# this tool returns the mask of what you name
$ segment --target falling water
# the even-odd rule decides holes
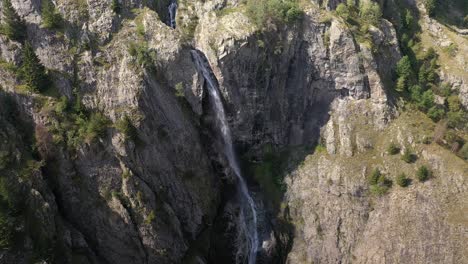
[[[176,27],[176,14],[178,5],[176,0],[171,0],[171,2],[169,6],[168,7],[169,19],[169,23],[168,23],[170,27],[175,29]]]
[[[255,264],[258,245],[257,218],[257,214],[254,201],[249,193],[246,183],[241,174],[239,166],[234,152],[230,129],[227,122],[225,113],[220,94],[218,90],[217,83],[213,78],[207,62],[203,59],[201,54],[194,49],[191,53],[199,72],[201,73],[208,84],[208,88],[209,94],[214,103],[217,125],[224,141],[224,150],[230,166],[234,172],[239,182],[238,186],[241,203],[241,210],[239,224],[247,239],[249,251],[248,254],[248,264]]]

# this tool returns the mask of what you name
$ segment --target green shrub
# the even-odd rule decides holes
[[[392,181],[388,179],[377,170],[374,170],[374,171],[371,176],[370,181],[370,192],[374,195],[381,196],[387,193],[389,189],[390,189],[392,185]]]
[[[407,178],[406,174],[402,173],[398,175],[396,179],[396,183],[400,186],[403,187],[407,187],[410,183],[410,179]]]
[[[388,192],[389,188],[386,186],[375,185],[371,185],[370,188],[371,195],[372,194],[378,196],[382,196],[386,194]]]
[[[369,24],[376,25],[379,23],[382,16],[382,13],[379,4],[375,2],[369,1],[361,1],[360,5],[359,10],[360,8],[360,12],[359,14],[362,20]]]
[[[400,151],[400,147],[394,143],[393,142],[391,143],[390,144],[387,149],[388,154],[393,155],[395,155],[399,153]]]
[[[326,147],[323,143],[320,143],[316,145],[315,148],[314,153],[320,153],[325,152],[325,153],[327,152],[327,148]]]
[[[156,216],[155,217],[155,213],[154,210],[151,210],[149,214],[147,216],[145,220],[145,223],[149,225],[150,224],[154,221]]]
[[[61,115],[65,114],[65,113],[69,107],[69,105],[67,97],[63,96],[62,96],[55,106],[55,109],[54,109],[57,114]]]
[[[397,74],[400,78],[403,77],[407,79],[408,78],[413,74],[411,65],[411,61],[409,57],[405,55],[406,56],[403,56],[397,64],[397,66],[396,70]]]
[[[409,148],[406,148],[402,156],[401,155],[401,159],[407,163],[412,163],[416,161],[416,155],[415,155],[411,152]]]
[[[112,0],[111,7],[111,8],[116,14],[120,14],[121,12],[121,5],[119,1],[120,0]]]
[[[2,9],[3,17],[3,23],[0,27],[0,34],[6,35],[9,38],[16,41],[23,41],[26,37],[26,26],[25,24],[18,15],[15,10],[12,6],[10,0],[3,0],[2,3],[3,11]]]
[[[175,84],[175,93],[176,97],[181,98],[185,97],[184,96],[184,87],[182,82]]]
[[[346,20],[350,17],[350,12],[347,5],[343,3],[340,3],[336,8],[335,10],[337,15],[341,17]]]
[[[109,120],[101,113],[92,113],[88,119],[83,118],[79,118],[75,121],[78,126],[78,138],[83,141],[87,143],[92,143],[95,139],[99,138],[104,137],[109,124]]]
[[[124,135],[125,139],[135,140],[138,138],[138,134],[136,129],[132,123],[130,118],[128,115],[124,115],[115,125],[116,129],[123,135]]]
[[[431,171],[425,166],[424,165],[420,167],[419,168],[417,171],[417,177],[420,182],[423,182],[429,179],[431,175]]]
[[[302,17],[303,13],[299,5],[297,0],[247,0],[247,14],[250,19],[257,27],[261,29],[267,26],[268,23],[294,23]]]
[[[413,27],[415,21],[413,16],[410,10],[409,9],[405,9],[405,13],[403,26],[405,30],[407,30],[411,31]]]
[[[459,154],[463,159],[468,160],[468,143],[465,143],[459,152]]]
[[[412,85],[409,90],[411,99],[412,100],[416,102],[420,102],[422,98],[422,95],[423,91],[420,85]]]
[[[454,43],[451,43],[449,46],[444,48],[443,50],[449,54],[450,56],[454,57],[456,56],[459,49],[458,50],[458,45]]]
[[[436,10],[437,0],[425,0],[424,4],[427,12],[429,16],[434,17],[436,13]]]
[[[146,43],[140,43],[132,42],[129,46],[128,51],[130,55],[134,58],[135,62],[139,66],[144,69],[150,70],[154,70],[155,68],[156,56],[156,51],[152,49],[149,49]]]
[[[453,112],[457,112],[461,110],[461,103],[459,97],[460,96],[454,95],[447,97],[447,102],[449,110],[449,111]]]
[[[396,90],[400,92],[402,92],[406,91],[407,87],[407,78],[403,76],[402,76],[398,78],[397,83]]]
[[[431,108],[434,106],[434,95],[432,91],[431,90],[427,90],[429,91],[425,91],[421,96],[421,100],[418,102],[418,106],[422,111],[426,112]]]
[[[368,183],[371,185],[373,185],[377,184],[379,179],[382,175],[379,169],[377,168],[375,168],[372,172],[368,179]]]
[[[438,106],[433,106],[428,110],[427,115],[430,118],[435,122],[437,122],[442,119],[445,115],[445,113],[444,109]]]
[[[460,110],[456,112],[453,112],[451,111],[447,113],[447,123],[450,128],[457,128],[464,129],[468,123],[468,115],[466,111]]]
[[[61,16],[57,11],[55,7],[53,2],[50,0],[42,0],[41,4],[42,20],[42,24],[44,28],[53,29],[58,29],[62,27],[64,21],[63,20]]]
[[[23,61],[19,69],[19,75],[23,82],[27,85],[28,89],[32,92],[41,92],[45,90],[50,83],[44,67],[36,55],[32,46],[28,42],[24,45],[23,52]]]

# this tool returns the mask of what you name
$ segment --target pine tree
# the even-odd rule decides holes
[[[26,26],[25,24],[18,15],[15,10],[12,6],[10,0],[3,0],[2,2],[4,22],[0,29],[0,33],[5,35],[9,38],[13,40],[19,41],[23,41],[26,36]]]
[[[55,7],[53,3],[49,0],[42,0],[41,6],[42,18],[42,23],[45,28],[52,29],[59,29],[62,25],[63,20],[60,14],[57,12]]]
[[[120,14],[121,12],[121,5],[119,1],[120,0],[113,0],[111,4],[111,7],[113,11],[117,14]]]
[[[43,66],[38,58],[35,53],[33,48],[30,43],[25,43],[23,50],[23,61],[19,70],[19,73],[21,78],[32,92],[39,92],[43,91],[49,83],[48,77],[46,73],[45,67]]]

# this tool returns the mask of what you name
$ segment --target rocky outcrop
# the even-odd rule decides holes
[[[371,142],[366,150],[351,158],[338,154],[316,153],[306,158],[302,166],[289,175],[287,180],[288,186],[287,197],[291,212],[291,220],[296,226],[294,245],[288,257],[288,263],[426,263],[457,263],[466,261],[466,250],[462,249],[458,241],[467,240],[463,236],[467,228],[456,208],[466,208],[466,163],[436,145],[423,145],[416,142],[423,137],[417,130],[409,128],[418,117],[412,116],[404,116],[399,118],[377,136],[375,132],[367,131],[366,139]],[[367,179],[370,171],[377,167],[388,177],[394,180],[397,175],[404,173],[414,179],[409,188],[403,188],[394,184],[389,193],[383,197],[370,195]],[[385,151],[390,141],[395,142],[394,136],[398,134],[402,145],[411,145],[418,155],[417,165],[403,163],[399,157],[388,156]],[[416,169],[421,164],[430,166],[434,176],[428,182],[420,183],[414,177]],[[353,113],[354,118],[364,119],[357,110]]]
[[[223,154],[222,145],[213,128],[213,110],[206,92],[206,80],[198,73],[190,55],[191,49],[197,49],[205,54],[219,85],[234,141],[240,154],[247,154],[255,162],[260,162],[267,146],[274,151],[302,147],[311,155],[293,154],[300,161],[288,166],[284,202],[280,209],[273,208],[262,186],[252,185],[259,212],[259,230],[262,240],[259,262],[270,263],[410,263],[463,263],[466,259],[463,235],[466,231],[466,219],[456,211],[466,207],[465,163],[433,145],[421,145],[416,125],[398,115],[390,92],[394,79],[394,69],[401,56],[394,26],[383,18],[379,27],[369,27],[370,43],[360,43],[346,23],[329,13],[327,20],[316,5],[306,5],[303,17],[295,23],[271,25],[261,32],[242,10],[242,1],[180,1],[176,30],[167,26],[167,1],[123,1],[119,14],[110,8],[112,1],[55,1],[58,10],[65,20],[64,26],[59,32],[41,27],[40,1],[11,1],[28,26],[28,38],[40,60],[47,68],[56,88],[52,94],[40,95],[21,90],[21,82],[13,69],[21,64],[21,44],[0,35],[0,86],[19,106],[19,115],[48,139],[54,139],[53,127],[62,121],[56,111],[62,94],[71,102],[82,102],[87,114],[100,113],[110,122],[104,133],[93,140],[85,140],[73,148],[59,141],[49,140],[51,151],[33,153],[34,160],[46,161],[32,174],[33,180],[24,182],[30,208],[35,208],[39,228],[51,245],[63,245],[63,248],[47,247],[63,263],[234,263],[237,251],[243,247],[232,242],[237,234],[236,220],[240,212],[235,193],[235,180]],[[394,178],[401,170],[413,175],[416,166],[430,164],[435,177],[426,183],[415,183],[407,189],[397,187],[380,199],[370,195],[366,177],[375,166]],[[396,157],[383,154],[390,141],[414,148],[419,158],[416,164],[404,164]],[[0,129],[0,140],[19,142],[13,148],[25,153],[29,142],[8,119]],[[25,263],[36,248],[30,242],[41,241],[42,237],[25,238],[23,257],[8,251],[0,251],[0,263]],[[117,125],[128,116],[135,134],[128,136]],[[342,1],[317,1],[332,10]],[[8,181],[16,182],[15,174],[8,174]],[[309,150],[318,144],[317,152],[312,155]],[[72,118],[83,113],[64,113]],[[252,182],[252,175],[246,175],[247,181]]]

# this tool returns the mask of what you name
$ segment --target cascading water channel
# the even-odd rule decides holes
[[[169,6],[168,7],[169,19],[168,24],[171,28],[175,29],[176,27],[176,20],[177,6],[178,8],[177,1],[175,0],[171,0],[171,2]]]
[[[257,214],[254,201],[249,192],[246,181],[243,179],[237,159],[234,152],[230,128],[229,128],[217,83],[213,78],[208,64],[198,50],[192,50],[191,53],[198,70],[202,75],[207,83],[209,94],[214,104],[213,106],[216,114],[216,123],[224,142],[224,151],[230,166],[238,180],[238,188],[241,204],[240,203],[241,210],[239,218],[239,225],[246,237],[249,251],[248,254],[248,264],[255,264],[259,241],[258,242],[257,219]]]

